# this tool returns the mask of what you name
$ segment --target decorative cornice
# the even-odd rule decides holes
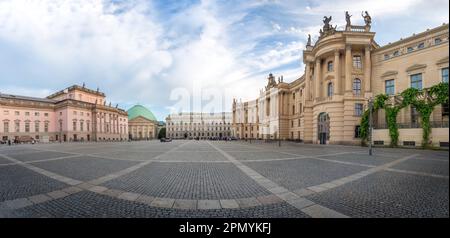
[[[449,56],[447,56],[443,58],[436,62],[438,63],[435,63],[439,65],[440,64],[449,63]]]
[[[380,76],[382,77],[386,77],[396,75],[398,74],[398,71],[390,70],[392,71],[387,71]]]
[[[415,64],[411,66],[406,69],[407,73],[408,71],[412,71],[414,70],[426,68],[428,66],[425,64]]]

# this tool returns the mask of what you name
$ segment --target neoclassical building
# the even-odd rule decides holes
[[[83,86],[74,85],[65,89],[55,93],[45,98],[40,98],[6,94],[0,94],[0,139],[5,140],[19,140],[30,138],[43,142],[54,141],[115,141],[127,139],[128,122],[127,113],[122,109],[106,104],[106,95],[98,90],[94,91]]]
[[[232,116],[230,112],[212,113],[185,113],[173,114],[169,115],[166,119],[166,138],[183,139],[194,138],[207,139],[215,137],[218,138],[228,137],[232,136],[231,123]]]
[[[148,140],[156,138],[157,134],[158,121],[150,110],[141,105],[135,105],[127,111],[128,117],[129,139],[134,140]]]
[[[349,16],[344,30],[340,31],[330,24],[331,18],[324,17],[324,25],[316,42],[312,44],[310,36],[303,52],[304,74],[292,82],[284,82],[282,76],[276,80],[274,75],[269,74],[267,86],[261,91],[257,99],[245,102],[233,100],[233,115],[232,128],[238,138],[267,138],[293,140],[299,140],[309,143],[332,144],[360,144],[359,127],[362,115],[367,106],[369,98],[382,93],[390,95],[398,94],[409,87],[424,88],[443,82],[448,82],[448,58],[449,54],[448,35],[448,23],[443,25],[383,46],[378,45],[375,40],[375,32],[371,32],[371,19],[367,12],[364,18],[366,24],[362,26],[351,25]],[[418,113],[411,106],[401,110],[397,121],[400,125],[399,145],[420,145],[422,130],[417,127]],[[436,108],[432,115],[432,141],[435,146],[448,146],[448,105],[441,105]],[[380,144],[389,144],[389,138],[383,111],[375,115],[375,123],[374,140]]]

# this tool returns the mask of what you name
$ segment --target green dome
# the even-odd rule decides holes
[[[127,111],[128,115],[128,120],[131,120],[135,118],[140,116],[152,121],[157,121],[157,120],[151,111],[141,105],[135,105]]]

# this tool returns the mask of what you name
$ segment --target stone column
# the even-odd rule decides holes
[[[320,90],[321,72],[321,60],[319,57],[317,60],[316,58],[315,69],[314,67],[315,80],[314,85],[315,83],[315,98],[319,98],[320,96]]]
[[[345,59],[345,92],[347,93],[351,93],[352,89],[352,79],[351,75],[352,71],[352,57],[351,46],[349,45],[346,46]]]
[[[371,90],[371,57],[370,46],[366,46],[365,49],[365,53],[364,70],[364,78],[365,92],[370,92]]]
[[[305,76],[305,96],[305,100],[310,100],[310,96],[311,94],[310,89],[311,91],[310,78],[311,70],[310,63],[308,62],[306,63]]]
[[[340,94],[341,91],[340,90],[341,85],[340,80],[341,82],[340,71],[340,61],[339,63],[340,54],[339,50],[335,50],[334,55],[335,56],[334,63],[335,82],[334,87],[334,94],[336,95]]]

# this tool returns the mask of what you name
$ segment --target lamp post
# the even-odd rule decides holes
[[[373,130],[372,119],[373,101],[372,96],[369,100],[369,132],[369,154],[371,157],[372,153],[372,142]]]

